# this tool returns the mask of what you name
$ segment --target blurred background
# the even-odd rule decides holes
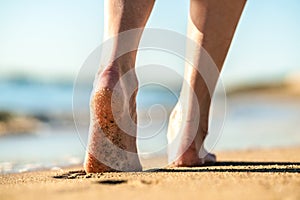
[[[0,173],[9,173],[48,168],[55,168],[83,163],[88,124],[84,123],[78,127],[79,135],[74,124],[72,110],[73,84],[78,72],[86,59],[102,42],[103,30],[103,0],[2,0],[0,4],[0,150]],[[222,79],[227,93],[226,114],[222,134],[213,146],[215,150],[231,150],[295,146],[300,144],[300,30],[300,2],[296,0],[248,0],[222,71]],[[173,88],[174,94],[165,88],[155,86],[143,87],[138,96],[138,108],[142,125],[144,113],[154,104],[162,104],[170,111],[175,104],[181,84],[180,77],[166,74],[156,70],[139,76],[140,81],[153,78],[167,80],[169,87]],[[168,29],[182,34],[186,32],[189,1],[157,0],[147,27]],[[150,51],[143,51],[138,54],[137,66],[142,66],[154,62],[163,63],[182,76],[183,70],[183,61],[164,52]],[[166,124],[155,138],[145,141],[138,141],[140,152],[146,153],[165,146]],[[85,87],[82,92],[82,107],[86,108],[91,87]],[[88,121],[88,116],[82,113],[83,121]],[[157,122],[162,120],[157,113]],[[149,134],[144,132],[139,134]]]

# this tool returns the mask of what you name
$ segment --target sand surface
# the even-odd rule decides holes
[[[31,172],[18,174],[0,175],[0,200],[13,199],[90,199],[161,199],[165,200],[170,199],[260,199],[300,199],[300,147],[298,148],[277,149],[228,152],[217,152],[219,162],[214,166],[207,166],[194,168],[160,169],[145,172],[131,173],[115,173],[85,174],[80,167],[61,170],[51,171]]]

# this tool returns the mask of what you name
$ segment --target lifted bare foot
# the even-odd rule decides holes
[[[130,98],[126,93],[126,88],[121,88],[115,90],[115,86],[120,79],[120,76],[114,67],[109,67],[102,73],[96,83],[96,87],[93,92],[90,105],[91,109],[90,136],[84,165],[85,171],[89,173],[113,171],[140,171],[142,168],[137,154],[136,141],[136,126],[127,127],[126,130],[120,128],[118,124],[125,121],[123,120],[132,121],[136,124],[136,107],[135,103],[136,91]],[[129,110],[130,116],[125,115],[126,109]],[[124,87],[128,84],[122,84]]]

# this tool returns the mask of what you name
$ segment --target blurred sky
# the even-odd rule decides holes
[[[0,0],[0,77],[17,74],[21,74],[53,78],[73,78],[87,57],[97,46],[101,44],[103,32],[103,0]],[[257,78],[270,78],[288,72],[300,69],[300,0],[248,0],[224,67],[224,78],[230,80],[241,80]],[[148,23],[147,27],[163,28],[173,30],[185,34],[187,21],[189,2],[185,0],[156,0],[156,4]]]

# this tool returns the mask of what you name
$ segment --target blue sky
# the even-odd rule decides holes
[[[103,0],[1,0],[0,5],[0,75],[5,76],[17,73],[31,75],[36,75],[44,77],[66,77],[73,78],[86,58],[97,46],[101,44],[103,32]],[[300,0],[248,0],[224,67],[223,76],[229,80],[240,80],[253,79],[253,77],[268,78],[287,72],[300,70]],[[157,0],[154,9],[147,25],[149,27],[170,29],[184,34],[186,30],[188,11],[188,0]]]

